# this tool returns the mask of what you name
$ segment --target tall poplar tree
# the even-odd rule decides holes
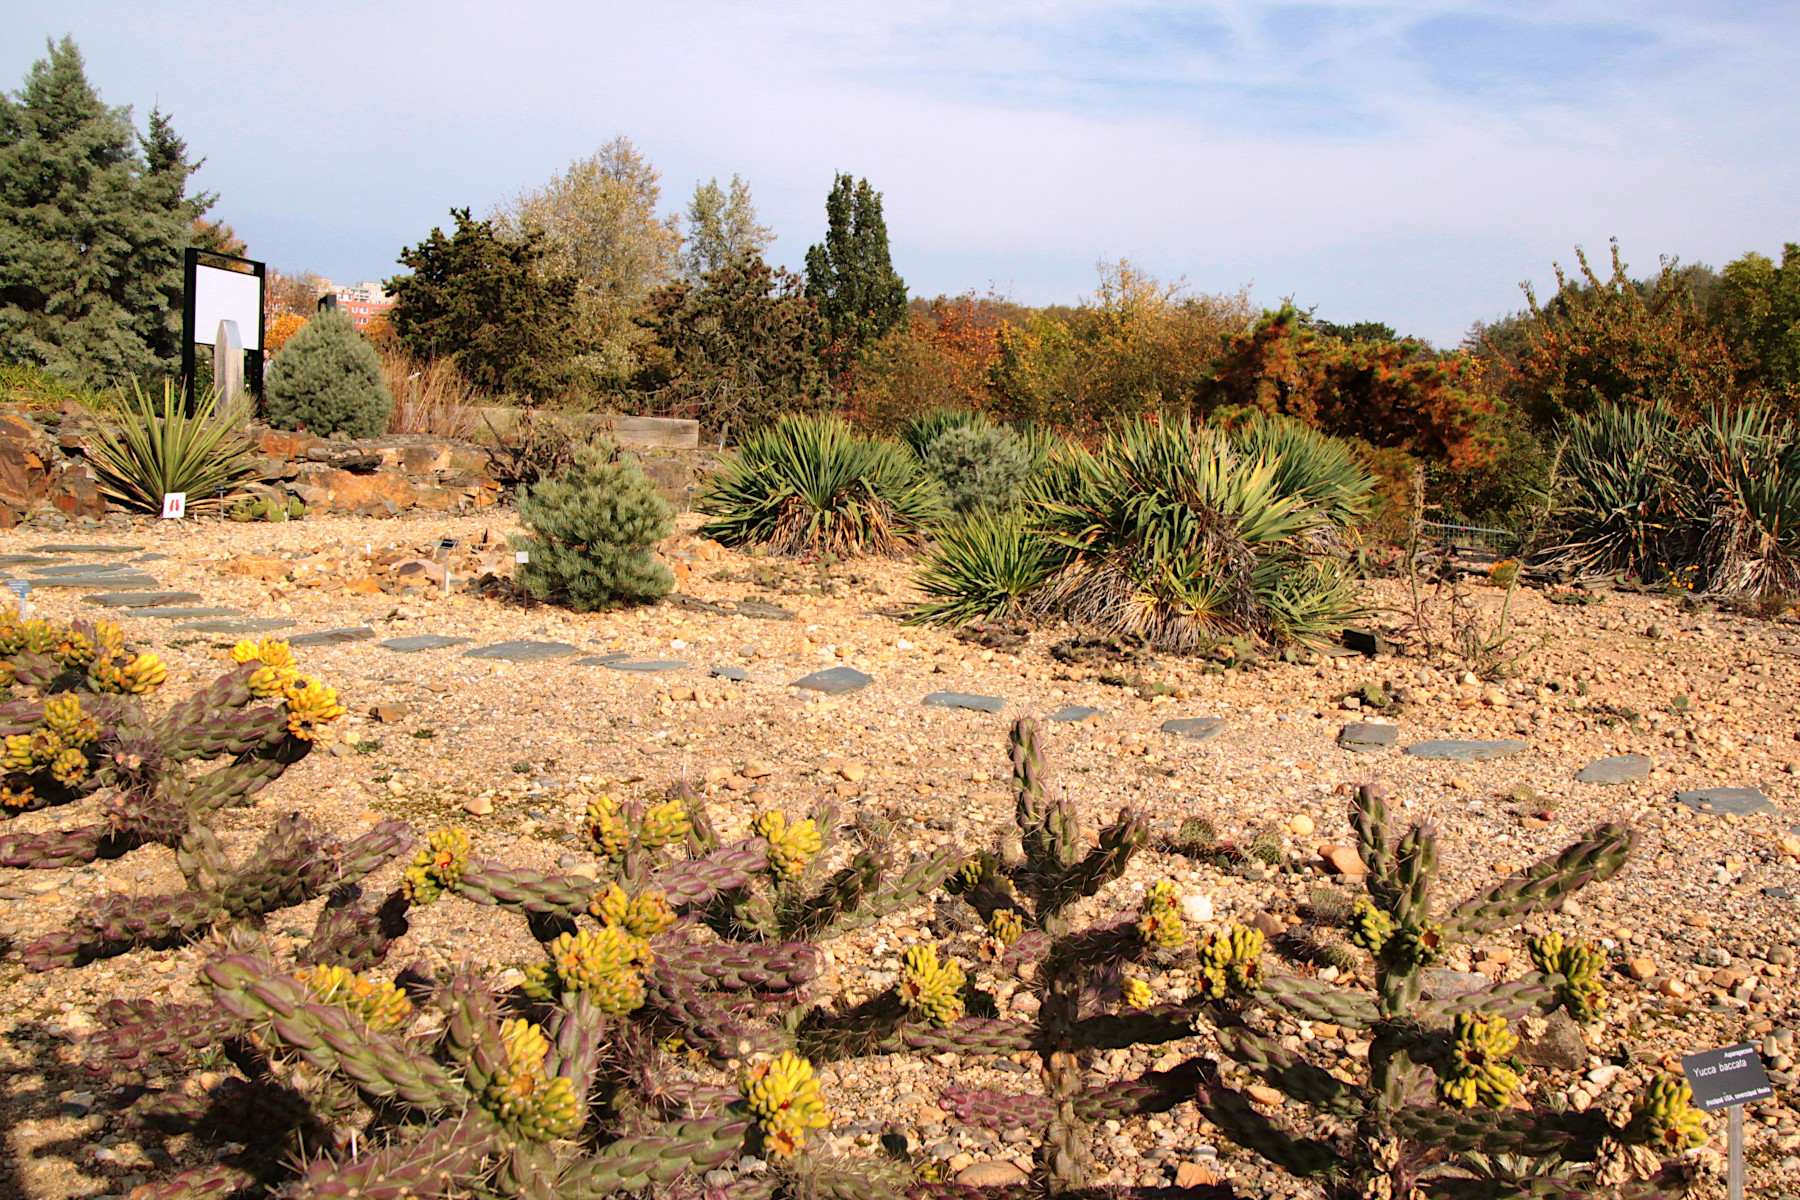
[[[815,301],[840,352],[852,357],[901,323],[906,316],[906,284],[892,267],[880,193],[873,190],[866,178],[855,182],[850,175],[839,173],[827,200],[828,226],[824,243],[810,247],[806,256],[807,292]]]
[[[187,181],[196,167],[164,114],[153,110],[142,138],[133,125],[129,106],[107,107],[89,83],[78,47],[66,37],[33,65],[20,92],[0,98],[0,357],[44,366],[72,381],[91,384],[174,371],[179,366],[183,251],[195,242],[193,223],[213,204],[211,194],[187,195]]]

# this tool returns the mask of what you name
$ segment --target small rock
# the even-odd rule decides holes
[[[859,783],[867,777],[868,771],[867,767],[859,763],[848,763],[839,769],[839,773],[842,778],[852,784]]]
[[[1214,905],[1210,896],[1202,893],[1187,893],[1182,896],[1180,902],[1182,916],[1185,921],[1192,924],[1203,924],[1214,919]]]
[[[1025,1183],[1028,1177],[1012,1162],[1004,1160],[982,1160],[969,1163],[956,1173],[955,1182],[960,1185],[975,1187],[989,1187],[1012,1186]]]
[[[1678,802],[1694,810],[1715,815],[1729,814],[1743,816],[1764,811],[1772,811],[1775,807],[1759,788],[1720,787],[1716,788],[1677,792],[1675,797]]]
[[[745,765],[739,773],[745,778],[753,780],[767,777],[773,773],[773,769],[767,763],[759,761],[753,761]]]
[[[1160,728],[1161,732],[1187,740],[1205,741],[1217,736],[1223,729],[1226,723],[1222,717],[1202,717],[1200,718],[1177,719],[1164,722]]]
[[[1579,1025],[1560,1008],[1546,1019],[1544,1031],[1538,1037],[1523,1037],[1519,1050],[1521,1060],[1527,1064],[1555,1070],[1576,1070],[1587,1062],[1588,1050]]]
[[[1343,727],[1337,738],[1337,744],[1341,747],[1358,753],[1369,753],[1392,746],[1397,740],[1398,728],[1390,724],[1371,722],[1356,722]]]
[[[1617,785],[1647,780],[1655,763],[1648,756],[1640,754],[1628,754],[1601,759],[1586,766],[1575,777],[1578,782],[1608,785]]]
[[[1219,1186],[1223,1181],[1222,1177],[1214,1171],[1199,1163],[1191,1162],[1183,1162],[1177,1167],[1174,1183],[1177,1188],[1194,1188]]]
[[[1291,834],[1301,837],[1311,836],[1315,829],[1315,822],[1309,815],[1301,814],[1292,818],[1287,825]]]
[[[702,1177],[703,1183],[712,1188],[723,1188],[732,1183],[736,1177],[731,1171],[716,1169],[704,1173]]]
[[[412,713],[411,705],[403,704],[376,705],[368,714],[375,719],[384,723],[394,723],[402,720]]]
[[[1318,852],[1322,860],[1337,874],[1349,877],[1362,877],[1367,875],[1368,869],[1357,850],[1351,846],[1333,843],[1320,846]]]
[[[471,815],[482,816],[492,814],[494,807],[492,799],[484,796],[477,796],[466,800],[462,805],[463,810]]]
[[[1245,1089],[1250,1098],[1256,1102],[1268,1106],[1279,1106],[1285,1103],[1285,1094],[1275,1088],[1260,1084],[1250,1084]]]
[[[1250,919],[1250,925],[1266,937],[1274,937],[1284,932],[1287,927],[1287,923],[1281,916],[1267,912],[1259,912]]]
[[[1666,978],[1658,986],[1658,991],[1663,995],[1673,998],[1683,998],[1689,994],[1689,989],[1681,980],[1673,978]]]
[[[1490,761],[1521,752],[1528,748],[1528,743],[1517,740],[1496,740],[1492,741],[1437,739],[1414,744],[1404,750],[1407,755],[1430,760],[1469,763]]]
[[[1626,960],[1625,965],[1626,973],[1634,980],[1642,982],[1652,978],[1656,972],[1656,964],[1653,958],[1646,957],[1634,957]]]

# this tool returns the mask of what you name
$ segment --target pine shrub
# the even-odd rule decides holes
[[[386,432],[393,403],[376,349],[358,332],[348,314],[325,311],[294,335],[271,364],[266,385],[265,416],[275,427],[302,428],[323,437],[341,431],[354,438],[374,437]]]
[[[1014,432],[983,420],[946,428],[926,444],[920,458],[926,474],[938,480],[948,506],[956,513],[1003,512],[1015,507],[1032,473],[1032,452]]]
[[[568,470],[521,491],[518,505],[520,521],[532,535],[513,539],[514,548],[528,552],[529,560],[518,568],[517,581],[538,599],[585,611],[654,600],[674,589],[674,575],[654,557],[651,548],[672,531],[671,511],[630,456],[619,456],[615,448],[605,446],[580,449]]]

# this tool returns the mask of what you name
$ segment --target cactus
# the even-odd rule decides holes
[[[740,1087],[749,1112],[756,1117],[770,1152],[776,1158],[789,1159],[803,1146],[806,1130],[827,1128],[829,1118],[810,1064],[804,1059],[785,1051],[773,1060],[750,1067],[744,1074]]]
[[[283,522],[302,519],[311,510],[297,497],[292,497],[285,501],[270,497],[255,497],[245,496],[226,510],[225,516],[236,523],[261,522]]]
[[[1573,1019],[1585,1023],[1597,1020],[1605,1005],[1605,990],[1599,979],[1605,958],[1598,948],[1583,942],[1566,943],[1560,934],[1552,933],[1532,940],[1527,947],[1534,964],[1547,976],[1560,976],[1562,980],[1557,989],[1557,998]]]

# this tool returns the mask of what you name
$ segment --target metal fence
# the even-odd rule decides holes
[[[1508,530],[1425,521],[1421,523],[1424,537],[1454,546],[1490,550],[1497,554],[1507,554],[1515,552],[1519,543],[1518,535]]]

